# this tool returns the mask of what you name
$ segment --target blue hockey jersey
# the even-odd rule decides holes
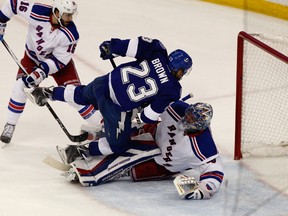
[[[179,99],[181,95],[181,86],[178,80],[173,76],[168,67],[168,57],[167,50],[159,40],[143,37],[139,37],[134,40],[121,40],[115,38],[111,40],[110,48],[112,53],[123,56],[127,56],[136,58],[136,60],[131,62],[125,63],[120,65],[109,74],[109,88],[110,96],[114,103],[118,105],[122,111],[128,111],[138,107],[145,107],[145,105],[150,104],[144,110],[144,114],[140,116],[144,122],[155,121],[170,103]]]

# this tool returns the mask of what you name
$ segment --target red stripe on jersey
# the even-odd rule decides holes
[[[49,21],[49,16],[45,16],[44,14],[44,16],[31,12],[30,16],[31,14],[31,17],[37,18],[39,20],[40,19],[45,21]]]
[[[198,145],[197,141],[195,137],[191,137],[192,143],[196,152],[194,153],[197,153],[198,157],[201,158],[203,159],[201,160],[205,160],[206,158],[201,152]]]
[[[81,115],[83,118],[89,114],[94,108],[91,104],[86,111],[82,113],[81,114]]]
[[[62,27],[60,28],[68,34],[66,35],[70,35],[69,36],[71,40],[71,41],[75,41],[75,38],[71,32],[72,31],[69,31],[66,27]]]
[[[167,109],[172,116],[174,118],[178,120],[182,118],[177,114],[179,113],[175,112],[175,110],[170,106],[169,105]]]

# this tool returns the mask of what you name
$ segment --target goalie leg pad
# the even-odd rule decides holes
[[[104,156],[97,156],[84,159],[78,159],[71,164],[73,168],[77,174],[79,178],[79,182],[84,186],[94,186],[110,181],[114,180],[120,177],[122,173],[126,173],[129,170],[134,166],[144,161],[146,161],[160,154],[160,149],[156,148],[149,151],[143,151],[136,149],[129,149],[127,152],[127,156],[120,156],[115,154]]]

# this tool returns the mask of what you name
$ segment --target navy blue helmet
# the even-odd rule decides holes
[[[192,59],[186,52],[180,49],[177,49],[169,54],[168,59],[169,57],[169,61],[168,65],[171,71],[175,73],[176,72],[181,69],[183,70],[183,75],[187,74],[192,68],[192,63],[193,65]]]

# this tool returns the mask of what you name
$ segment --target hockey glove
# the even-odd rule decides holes
[[[0,23],[0,41],[2,41],[4,36],[5,30],[5,29],[7,25],[6,23]]]
[[[53,93],[52,89],[39,87],[35,87],[30,90],[30,96],[28,96],[31,101],[36,104],[40,106],[42,106],[46,105],[47,101],[52,98],[52,93]]]
[[[176,177],[173,182],[176,188],[178,193],[181,198],[190,199],[194,199],[198,200],[200,199],[204,199],[204,197],[203,193],[199,187],[198,183],[195,179],[194,177],[189,177],[184,175],[180,175]]]
[[[111,51],[110,44],[111,46],[111,41],[105,41],[99,46],[100,52],[100,57],[104,60],[111,59],[118,56],[118,55],[112,53]]]
[[[26,86],[26,87],[30,88],[36,86],[38,86],[46,77],[47,79],[48,73],[45,73],[41,68],[37,68],[37,69],[27,76],[23,76],[22,79],[24,83]]]

